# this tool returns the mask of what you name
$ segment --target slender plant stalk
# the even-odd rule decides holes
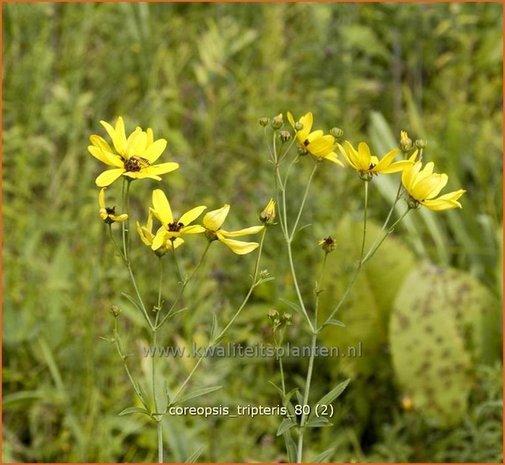
[[[315,357],[315,350],[317,342],[317,332],[313,332],[311,340],[311,347],[308,370],[305,385],[305,390],[303,399],[302,412],[302,416],[300,422],[297,450],[297,463],[302,463],[303,457],[303,448],[304,442],[305,426],[307,419],[306,411],[303,407],[308,404],[312,378],[314,361]]]
[[[262,234],[253,273],[251,286],[248,291],[241,304],[231,319],[218,336],[211,340],[206,349],[208,349],[218,343],[224,336],[228,330],[239,316],[245,306],[248,302],[254,290],[263,280],[258,280],[260,261],[266,232],[266,228],[263,228]],[[205,357],[207,350],[204,350],[202,354],[198,359],[190,372],[178,389],[173,397],[173,401],[176,401],[182,393]]]

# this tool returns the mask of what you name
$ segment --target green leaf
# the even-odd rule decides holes
[[[280,424],[277,430],[277,431],[276,435],[279,436],[283,434],[293,427],[297,425],[296,424],[293,420],[289,418],[285,418]]]
[[[136,413],[143,414],[144,414],[150,417],[151,416],[149,412],[145,408],[135,407],[128,407],[130,408],[126,408],[119,413],[118,416],[122,416]]]
[[[315,457],[312,461],[312,463],[321,463],[325,462],[331,458],[335,451],[335,448],[330,448]]]
[[[288,457],[288,462],[291,463],[296,463],[297,459],[297,446],[290,433],[286,432],[283,436],[285,441],[286,449]]]
[[[316,417],[309,419],[305,425],[308,428],[314,428],[332,426],[332,423],[325,417]]]
[[[201,454],[204,448],[202,445],[201,447],[196,450],[192,455],[185,460],[185,463],[194,463],[197,461]]]
[[[198,388],[181,397],[173,402],[172,405],[179,404],[183,403],[191,399],[197,398],[218,390],[222,388],[222,386],[211,386],[213,387],[208,387]]]
[[[325,326],[328,325],[344,327],[346,327],[346,325],[342,322],[338,320],[334,319],[331,319],[325,322]]]
[[[473,383],[471,372],[475,364],[493,360],[499,353],[499,336],[500,304],[491,293],[473,277],[459,270],[438,267],[428,264],[424,264],[409,274],[396,298],[390,326],[391,349],[393,366],[404,394],[411,398],[414,408],[441,427],[450,427],[461,421],[466,413],[468,399]]]
[[[320,399],[317,404],[321,405],[325,405],[330,404],[345,390],[348,385],[350,381],[350,379],[346,379],[346,380],[340,383],[334,388]]]

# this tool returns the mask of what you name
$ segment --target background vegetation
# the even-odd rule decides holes
[[[129,128],[139,124],[170,140],[166,158],[180,162],[181,169],[162,182],[175,205],[232,203],[231,227],[250,225],[271,194],[271,177],[259,117],[285,112],[314,111],[318,127],[341,126],[351,141],[367,139],[379,153],[396,145],[400,129],[407,129],[412,137],[428,139],[426,156],[450,176],[450,190],[465,187],[464,210],[438,214],[420,213],[397,232],[388,253],[371,263],[378,272],[403,261],[401,273],[392,277],[390,296],[359,283],[346,312],[340,317],[348,326],[328,336],[327,344],[338,344],[354,335],[370,348],[361,366],[326,359],[317,361],[316,397],[345,375],[353,378],[348,390],[336,403],[335,427],[313,430],[309,443],[309,457],[334,446],[331,461],[502,461],[502,410],[500,333],[502,206],[502,8],[500,4],[255,4],[3,3],[3,407],[4,461],[154,461],[155,432],[141,416],[117,417],[117,413],[132,403],[132,393],[113,347],[101,338],[111,335],[110,304],[123,307],[122,329],[132,351],[146,343],[146,334],[134,312],[118,296],[128,281],[99,221],[94,180],[101,167],[86,151],[88,135],[102,131],[97,121],[124,115]],[[400,290],[412,272],[435,265],[445,273],[462,272],[494,310],[486,318],[472,299],[459,304],[467,318],[463,327],[453,325],[457,311],[432,322],[450,347],[465,347],[467,377],[452,379],[452,390],[466,392],[456,416],[423,408],[406,409],[406,394],[398,362],[390,353],[402,344],[390,320],[406,294]],[[196,453],[199,461],[268,461],[285,459],[283,442],[275,434],[279,417],[235,418],[177,418],[167,424],[166,438],[170,460],[183,461]],[[306,293],[311,292],[318,255],[314,240],[335,231],[344,250],[351,250],[353,219],[360,217],[361,199],[359,179],[353,173],[332,167],[320,173],[308,206],[307,222],[317,219],[295,245]],[[201,281],[191,287],[191,311],[165,331],[162,344],[183,346],[206,339],[213,313],[225,318],[247,289],[250,260],[243,261],[222,251],[212,253]],[[209,360],[194,382],[202,386],[221,381],[226,387],[201,401],[206,405],[278,405],[278,396],[268,381],[277,379],[274,360]],[[283,262],[279,232],[268,236],[264,266],[278,279],[260,290],[227,339],[247,344],[271,342],[266,311],[292,292]],[[380,221],[388,210],[391,185],[377,182],[371,200],[372,216]],[[149,192],[157,183],[135,184],[135,215],[143,218]],[[186,372],[192,361],[167,360],[166,377],[171,383]],[[485,358],[467,333],[479,332],[483,321],[488,327],[481,340],[491,339]],[[291,361],[287,366],[293,386],[306,371],[304,359]],[[136,259],[145,269],[142,287],[149,290],[153,260],[140,254]],[[334,265],[336,283],[346,275],[346,253]],[[295,319],[289,338],[302,345],[305,337]],[[451,374],[420,375],[437,387]],[[138,350],[133,358],[139,377],[145,364]],[[357,323],[350,311],[367,295]],[[307,174],[302,165],[294,188],[303,187]],[[430,346],[429,335],[420,327],[417,333]],[[434,284],[427,281],[423,293],[430,294]],[[434,361],[450,360],[439,354],[430,354]],[[345,223],[338,223],[344,212],[351,212]],[[457,328],[452,339],[443,328]],[[439,310],[459,306],[451,300]]]

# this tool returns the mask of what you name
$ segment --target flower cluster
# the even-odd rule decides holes
[[[413,144],[406,131],[401,131],[399,148],[394,148],[380,158],[372,154],[368,145],[364,142],[359,143],[357,151],[350,142],[345,141],[343,146],[339,144],[338,149],[350,167],[357,171],[362,179],[369,182],[374,175],[401,172],[402,185],[408,197],[409,208],[415,208],[422,205],[434,211],[438,211],[462,207],[458,200],[466,190],[460,189],[437,197],[448,181],[448,175],[433,173],[434,163],[429,161],[423,169],[418,149],[413,149],[414,146],[421,147],[425,144],[422,140]],[[408,159],[393,161],[402,152],[406,154],[412,152]]]
[[[420,157],[421,149],[425,147],[426,142],[422,140],[411,141],[406,131],[401,131],[400,136],[399,147],[393,148],[381,157],[373,154],[368,144],[364,142],[360,142],[355,149],[352,143],[346,140],[341,145],[334,136],[341,137],[344,133],[336,128],[326,135],[322,130],[313,130],[313,115],[310,111],[302,116],[296,121],[291,112],[287,112],[287,118],[294,131],[294,135],[301,155],[310,154],[318,160],[327,160],[344,167],[344,163],[340,159],[337,152],[341,155],[349,167],[357,171],[361,179],[367,182],[371,181],[375,175],[401,172],[402,185],[407,197],[409,208],[416,208],[421,205],[435,211],[462,207],[458,199],[467,191],[460,189],[437,197],[448,181],[448,175],[433,172],[434,165],[431,161],[422,168]],[[272,128],[279,129],[282,125],[282,113],[272,120]],[[399,154],[404,154],[406,158],[398,160]]]
[[[155,140],[151,127],[144,131],[138,126],[127,138],[123,119],[119,116],[114,127],[105,121],[101,121],[112,142],[112,146],[98,134],[90,136],[91,145],[87,149],[96,158],[113,169],[104,170],[96,179],[97,186],[102,188],[99,194],[99,213],[104,222],[110,225],[115,222],[124,222],[129,218],[127,213],[117,215],[114,207],[105,207],[105,189],[122,176],[126,177],[128,182],[137,179],[149,178],[160,181],[160,175],[174,171],[179,167],[178,163],[170,162],[155,164],[166,148],[167,142],[164,138]],[[227,203],[221,208],[208,212],[203,218],[202,225],[193,224],[208,207],[203,205],[192,208],[175,219],[169,202],[164,192],[160,189],[155,189],[152,193],[152,206],[149,210],[146,223],[142,225],[137,221],[137,231],[142,242],[160,255],[171,249],[176,249],[184,243],[184,235],[204,234],[209,241],[220,241],[236,254],[243,255],[252,252],[260,245],[256,242],[243,242],[235,238],[259,233],[265,226],[260,225],[229,232],[222,227],[231,207]],[[275,216],[274,206],[271,201],[267,207],[271,219]],[[160,223],[159,228],[153,233],[154,219]]]

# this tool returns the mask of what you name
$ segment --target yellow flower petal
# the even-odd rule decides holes
[[[205,228],[211,231],[217,231],[221,227],[225,220],[228,214],[230,208],[230,204],[225,204],[222,208],[208,212],[203,219],[203,224]]]
[[[93,156],[103,163],[109,166],[114,166],[119,168],[125,166],[119,156],[112,154],[114,153],[107,152],[101,149],[96,146],[88,146],[88,150],[92,156]]]
[[[255,250],[259,245],[258,243],[254,242],[246,242],[229,239],[225,237],[218,231],[217,233],[218,239],[228,247],[233,252],[238,255],[244,255],[249,253]]]
[[[105,192],[106,188],[101,188],[103,189],[100,189],[98,200],[100,209],[105,209]]]
[[[117,168],[105,171],[98,176],[95,182],[98,187],[106,187],[113,183],[117,179],[125,172],[125,168]]]
[[[388,168],[392,165],[394,159],[397,155],[399,153],[399,149],[395,148],[387,153],[377,164],[376,168],[378,172],[381,172],[386,173]],[[400,168],[395,171],[400,171],[404,168]],[[390,172],[396,172],[394,171],[387,171]]]
[[[203,213],[203,211],[208,207],[204,206],[199,206],[190,210],[181,216],[179,220],[182,224],[186,226],[187,225],[191,223]]]
[[[107,142],[101,136],[95,135],[90,135],[90,140],[92,144],[93,145],[97,147],[101,150],[108,152],[113,152],[113,150]]]
[[[150,144],[141,156],[148,160],[152,164],[156,162],[161,155],[165,149],[167,145],[167,141],[164,139],[159,139],[154,142]]]
[[[124,124],[122,117],[118,117],[115,128],[112,127],[108,122],[104,121],[99,121],[103,126],[109,135],[117,152],[121,155],[125,155],[126,141],[125,129]]]
[[[445,210],[455,208],[462,208],[462,206],[457,200],[467,191],[460,189],[443,195],[436,199],[428,200],[422,202],[423,205],[432,210],[437,211]]]
[[[163,163],[155,165],[150,166],[144,169],[143,171],[147,172],[150,174],[155,175],[159,175],[168,173],[173,171],[179,168],[179,164],[175,162],[165,162],[167,163]]]
[[[330,161],[343,167],[345,166],[341,160],[340,160],[335,152],[330,152],[323,157],[324,159]]]
[[[264,229],[263,225],[259,226],[256,226],[250,227],[235,231],[228,231],[221,229],[219,231],[220,234],[225,237],[238,237],[252,234],[256,234]]]
[[[197,234],[205,232],[206,230],[203,226],[199,225],[189,225],[191,226],[183,227],[180,232],[182,234]]]
[[[169,202],[166,196],[161,189],[155,189],[152,194],[153,211],[155,215],[165,226],[173,222],[173,217]]]
[[[134,147],[137,139],[140,135],[142,133],[142,129],[140,127],[136,127],[136,129],[131,133],[127,139],[125,147],[125,153],[128,159],[132,156],[137,155],[134,150]]]
[[[160,228],[159,228],[154,237],[151,246],[152,250],[156,250],[160,248],[165,242],[169,237],[168,232],[162,227]]]

